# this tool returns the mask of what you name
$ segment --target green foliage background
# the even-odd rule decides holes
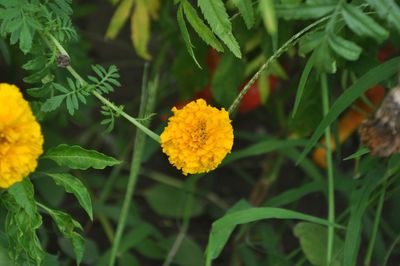
[[[203,0],[193,1],[123,0],[87,2],[66,0],[0,0],[0,51],[7,75],[1,80],[19,84],[43,127],[46,143],[37,171],[7,190],[0,191],[0,265],[256,265],[393,265],[399,258],[399,211],[396,207],[399,184],[399,155],[376,159],[358,144],[357,136],[351,137],[333,153],[334,148],[327,143],[327,169],[320,168],[308,155],[319,143],[321,137],[337,139],[339,118],[370,88],[379,84],[389,89],[395,85],[400,63],[399,50],[400,8],[397,0],[305,0]],[[192,99],[206,87],[211,87],[213,105],[229,109],[235,130],[235,147],[217,170],[207,174],[186,177],[170,166],[160,150],[157,135],[167,123],[161,119],[173,105]],[[99,30],[107,39],[108,51],[115,52],[114,44],[128,45],[136,54],[124,55],[124,59],[140,65],[127,74],[112,63],[99,64],[104,57],[93,52],[95,43],[83,26],[86,18],[95,17],[102,10],[97,4],[116,11],[107,13],[107,24]],[[256,84],[261,96],[255,110],[245,114],[240,111],[240,100]],[[265,80],[270,74],[278,78],[277,88],[273,92]],[[377,53],[388,53],[391,59],[378,61]],[[217,57],[210,57],[210,48],[219,53]]]

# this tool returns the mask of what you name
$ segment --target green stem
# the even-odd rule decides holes
[[[126,113],[100,94],[94,90],[93,89],[92,93],[95,97],[99,99],[102,103],[106,105],[110,108],[117,112],[126,119],[130,122],[137,127],[151,138],[157,142],[160,142],[160,137],[152,131],[146,127],[141,124],[141,123],[131,116]],[[71,75],[83,85],[88,85],[88,83],[77,73],[73,67],[69,65],[66,69],[70,72]],[[61,54],[69,56],[65,49],[63,47],[54,36],[53,36],[49,34],[48,36],[52,42],[54,44]]]
[[[372,253],[373,253],[377,235],[381,217],[383,206],[385,199],[387,184],[387,179],[389,175],[387,173],[384,178],[384,182],[382,186],[382,190],[379,198],[378,207],[376,210],[375,218],[374,221],[371,235],[369,243],[367,249],[366,255],[364,260],[364,264],[365,266],[369,266],[371,262],[372,257]]]
[[[232,115],[240,103],[245,94],[247,93],[250,88],[257,80],[263,71],[267,69],[270,65],[273,62],[285,52],[299,40],[303,35],[307,33],[312,29],[320,24],[330,18],[330,16],[322,18],[306,27],[298,33],[294,35],[275,52],[260,68],[247,83],[241,92],[240,92],[231,105],[228,110],[229,114]]]
[[[111,251],[109,266],[114,266],[116,259],[119,247],[125,227],[127,218],[129,211],[132,199],[133,194],[137,183],[142,159],[143,152],[145,147],[146,137],[143,133],[147,132],[137,130],[135,138],[134,147],[131,164],[129,177],[126,191],[116,231],[115,237]],[[152,83],[151,85],[147,81],[147,68],[145,68],[145,72],[142,84],[142,94],[139,115],[139,117],[143,117],[147,113],[152,112],[155,104],[155,96],[157,88],[157,83]]]
[[[328,188],[328,220],[330,224],[328,228],[327,254],[327,265],[331,265],[332,258],[333,254],[334,238],[334,234],[335,214],[335,208],[334,185],[334,181],[332,161],[331,136],[330,127],[329,125],[325,130],[325,136],[326,156],[327,166]],[[322,101],[323,105],[323,114],[325,117],[329,110],[329,94],[328,90],[327,77],[325,73],[322,73],[321,76]]]

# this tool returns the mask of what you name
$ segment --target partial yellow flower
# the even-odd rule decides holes
[[[169,162],[177,168],[182,170],[184,175],[208,172],[216,168],[231,150],[233,143],[233,130],[228,112],[223,109],[222,110],[209,106],[202,98],[189,103],[180,110],[174,107],[171,111],[175,114],[169,118],[168,126],[164,130],[160,137],[161,144],[163,152],[168,155]]]
[[[23,97],[20,91],[16,86],[4,83],[0,83],[0,188],[7,188],[15,183],[20,181],[37,168],[37,158],[42,154],[43,138],[40,127],[35,118],[27,101]]]

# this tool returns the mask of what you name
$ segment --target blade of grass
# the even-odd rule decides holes
[[[362,225],[362,220],[364,213],[366,209],[370,203],[370,198],[371,194],[377,186],[384,170],[378,168],[368,173],[368,175],[364,179],[359,181],[361,183],[361,187],[358,189],[354,189],[351,195],[349,207],[350,211],[350,215],[349,220],[347,226],[344,246],[343,257],[343,265],[347,265],[352,266],[356,265],[357,259],[358,250],[360,245]]]
[[[135,189],[139,174],[143,151],[145,146],[146,136],[141,130],[137,130],[135,138],[134,148],[132,158],[130,169],[130,173],[128,181],[127,188],[124,199],[119,219],[111,252],[109,264],[111,266],[115,265],[115,262],[117,255],[122,236],[125,228],[126,222],[132,199],[133,194]],[[144,117],[146,114],[151,113],[154,108],[155,102],[155,98],[157,87],[157,80],[151,83],[147,83],[147,68],[145,68],[145,73],[143,77],[142,92],[139,115],[140,117]],[[149,120],[144,122],[145,126],[149,123]]]
[[[295,101],[291,117],[293,118],[295,115],[300,104],[301,98],[303,94],[306,83],[308,79],[310,73],[314,64],[314,52],[307,62],[302,73],[299,84],[297,90]]]
[[[389,260],[390,256],[392,253],[396,245],[399,243],[400,239],[400,234],[397,235],[397,236],[390,246],[390,247],[387,252],[385,256],[384,263],[383,261],[383,266],[386,266]]]
[[[264,154],[277,150],[286,149],[298,146],[304,146],[307,142],[306,140],[300,139],[285,140],[267,139],[268,140],[261,141],[255,144],[241,150],[233,152],[225,158],[225,159],[222,163],[222,165],[228,164],[240,159],[253,156]]]
[[[384,183],[382,186],[382,190],[381,190],[377,208],[376,210],[375,217],[372,229],[371,237],[368,245],[367,250],[364,261],[364,265],[369,266],[371,263],[372,256],[374,249],[378,231],[381,217],[382,213],[383,206],[385,199],[387,184],[388,174],[385,174],[384,179]]]

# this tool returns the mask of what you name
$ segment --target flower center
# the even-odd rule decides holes
[[[192,135],[192,139],[193,143],[192,148],[197,149],[203,146],[206,142],[207,138],[206,121],[199,121],[197,125],[194,127]]]

